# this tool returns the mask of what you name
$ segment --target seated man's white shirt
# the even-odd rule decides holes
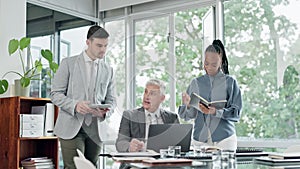
[[[160,108],[159,108],[154,112],[152,113],[146,110],[145,111],[145,117],[146,119],[145,120],[146,124],[145,131],[146,129],[145,134],[146,139],[147,137],[146,141],[148,139],[149,125],[152,124],[163,124],[163,121],[160,114]],[[151,118],[149,116],[150,114]]]

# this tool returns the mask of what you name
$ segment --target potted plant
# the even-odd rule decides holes
[[[28,49],[29,53],[30,65],[26,70],[26,67],[24,61],[23,50],[27,48],[29,49],[30,45],[31,39],[26,37],[24,37],[19,40],[15,39],[12,39],[9,41],[8,50],[10,56],[15,53],[17,52],[19,56],[22,68],[22,72],[13,71],[9,71],[4,74],[0,80],[0,94],[1,94],[5,93],[8,89],[9,84],[7,80],[6,81],[5,76],[11,73],[16,74],[21,77],[20,78],[20,84],[22,88],[29,88],[30,82],[33,80],[44,80],[44,77],[41,77],[41,73],[43,68],[43,65],[40,57],[39,59],[33,61],[33,57]],[[53,55],[51,51],[47,49],[42,49],[41,52],[42,57],[46,59],[49,65],[49,69],[47,69],[47,75],[51,78],[58,68],[58,64],[53,61]]]

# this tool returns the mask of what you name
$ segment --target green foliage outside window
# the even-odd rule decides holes
[[[279,5],[287,5],[289,1],[272,1],[268,0],[264,1],[255,1],[233,0],[226,3],[224,7],[225,11],[225,41],[230,63],[230,69],[237,78],[243,91],[243,97],[244,105],[242,117],[240,122],[237,126],[237,132],[239,136],[248,136],[266,138],[299,138],[298,134],[299,126],[299,81],[294,79],[298,74],[296,68],[287,67],[287,65],[294,65],[294,67],[299,67],[299,52],[296,56],[293,53],[296,42],[295,37],[297,29],[295,23],[293,23],[284,16],[276,15],[273,9]],[[284,74],[284,83],[279,76],[285,69],[287,73]],[[282,46],[283,41],[288,42]],[[293,87],[286,85],[291,83]]]
[[[283,6],[288,5],[289,1],[281,0],[274,1],[268,0],[261,1],[253,0],[233,0],[224,2],[224,10],[225,14],[224,23],[224,42],[229,61],[229,73],[237,79],[243,93],[243,110],[241,119],[236,128],[238,136],[246,137],[267,138],[299,138],[300,120],[300,107],[299,72],[300,54],[298,49],[300,44],[300,39],[297,33],[297,25],[284,16],[275,14],[274,8],[280,5]],[[160,78],[166,82],[169,82],[170,78],[176,79],[176,106],[181,105],[181,92],[185,91],[192,78],[199,76],[203,73],[202,66],[203,40],[201,20],[209,9],[209,8],[192,9],[175,13],[175,35],[171,35],[175,42],[176,74],[174,78],[167,72],[169,59],[167,54],[168,44],[167,40],[168,36],[168,31],[161,30],[167,30],[165,17],[153,19],[137,29],[136,41],[137,45],[136,48],[137,76],[140,76]],[[136,105],[141,105],[141,97],[143,93],[143,86],[138,86],[136,90],[137,98]],[[154,60],[153,56],[142,51],[147,51],[147,48],[153,48],[159,56],[158,60]],[[121,85],[117,87],[118,91],[124,91],[124,83],[120,83]],[[122,75],[117,78],[121,81],[125,79]],[[121,72],[126,69],[119,68]],[[113,63],[118,63],[116,58]],[[144,65],[148,69],[142,69]]]

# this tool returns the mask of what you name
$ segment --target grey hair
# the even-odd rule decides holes
[[[164,83],[163,82],[163,81],[156,79],[149,79],[151,80],[147,81],[146,86],[148,85],[152,85],[159,86],[161,95],[165,95],[165,91],[166,87]]]

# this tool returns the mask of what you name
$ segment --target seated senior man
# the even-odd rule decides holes
[[[142,107],[132,110],[128,110],[123,112],[123,114],[120,125],[119,130],[118,137],[116,141],[116,148],[118,152],[134,152],[145,151],[145,143],[149,126],[151,124],[179,123],[178,117],[175,113],[165,110],[161,108],[161,104],[165,99],[165,86],[163,82],[159,80],[155,79],[150,79],[146,84],[144,92],[143,97]]]

